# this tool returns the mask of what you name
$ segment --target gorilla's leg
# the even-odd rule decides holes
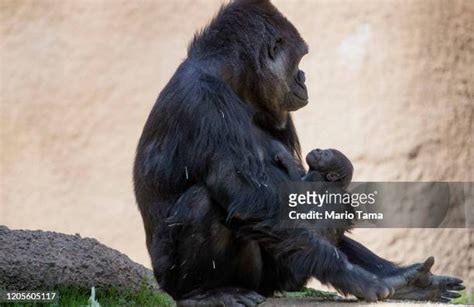
[[[301,228],[289,229],[266,225],[261,227],[257,225],[248,225],[241,227],[237,233],[241,236],[257,241],[263,250],[274,258],[276,264],[272,278],[262,278],[268,282],[273,279],[276,290],[294,290],[303,285],[311,277],[315,277],[323,283],[332,285],[339,291],[345,294],[350,294],[367,301],[374,301],[386,299],[393,294],[393,289],[381,279],[359,266],[351,263],[345,254],[324,238],[317,236],[314,232]]]
[[[179,291],[178,306],[192,306],[196,305],[217,306],[255,306],[264,301],[265,297],[256,292],[261,274],[261,260],[258,247],[253,242],[236,239],[228,228],[223,225],[214,214],[198,222],[205,227],[194,226],[183,232],[179,239],[180,245],[177,253],[180,257],[177,287]]]
[[[436,301],[441,302],[449,302],[450,299],[460,297],[460,294],[456,292],[465,288],[462,284],[462,280],[452,277],[434,275],[429,271],[434,263],[434,258],[430,257],[424,262],[405,267],[400,267],[376,255],[361,244],[345,236],[341,240],[339,248],[347,255],[350,262],[360,266],[372,273],[383,279],[387,284],[395,289],[395,293],[392,297],[393,299],[408,300]]]
[[[178,306],[196,305],[219,306],[253,306],[263,301],[264,297],[250,289],[256,289],[260,282],[261,260],[258,247],[254,242],[236,239],[232,232],[224,224],[224,218],[218,206],[214,206],[207,194],[206,189],[196,186],[186,191],[173,206],[168,219],[159,223],[153,235],[149,249],[156,278],[161,287],[178,301]]]
[[[253,291],[234,287],[223,287],[220,288],[204,291],[199,290],[188,294],[184,299],[177,301],[177,307],[208,306],[238,307],[249,306],[256,306],[264,301],[265,297]]]
[[[225,223],[226,214],[219,206],[213,203],[205,188],[193,187],[183,194],[173,207],[166,220],[161,222],[154,233],[151,241],[150,250],[154,271],[160,285],[177,300],[184,300],[186,304],[197,303],[239,305],[257,301],[264,298],[251,290],[269,294],[273,290],[294,290],[303,285],[311,277],[315,277],[324,283],[329,283],[341,292],[369,301],[383,300],[392,294],[392,288],[374,274],[349,261],[347,256],[323,237],[303,228],[290,229],[264,223],[252,223],[247,221],[240,225],[231,224],[232,230]],[[274,260],[271,268],[272,262],[263,262],[270,256]]]
[[[400,268],[393,263],[378,256],[361,244],[343,235],[339,243],[339,248],[343,253],[347,255],[349,261],[352,263],[362,267],[370,272],[379,276],[387,276],[400,270]]]

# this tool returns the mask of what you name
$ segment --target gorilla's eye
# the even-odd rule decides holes
[[[274,61],[277,55],[280,51],[282,47],[283,43],[283,38],[281,37],[277,37],[274,41],[272,45],[269,49],[269,57]]]

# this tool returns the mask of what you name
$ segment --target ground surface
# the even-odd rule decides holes
[[[105,246],[94,239],[51,232],[23,230],[12,230],[0,225],[0,290],[40,290],[55,291],[59,293],[59,305],[71,307],[84,306],[89,299],[91,287],[95,287],[97,292],[96,299],[104,306],[172,306],[172,300],[169,296],[159,291],[150,270],[130,260],[127,256]],[[327,306],[350,306],[367,305],[351,300],[342,298],[333,292],[323,292],[305,288],[303,291],[280,294],[278,298],[270,298],[261,306]],[[383,303],[384,306],[412,304],[408,302]]]
[[[308,307],[312,306],[327,307],[340,306],[344,307],[367,306],[393,307],[408,306],[458,306],[460,305],[448,304],[440,304],[421,302],[410,302],[404,301],[398,302],[396,301],[373,303],[370,304],[353,301],[325,301],[315,298],[290,298],[282,299],[268,299],[264,304],[259,305],[264,307],[277,306],[289,306]]]

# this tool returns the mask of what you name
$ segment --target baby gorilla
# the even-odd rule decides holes
[[[318,181],[324,181],[341,183],[344,190],[349,185],[352,179],[353,171],[353,166],[349,159],[341,152],[335,149],[327,149],[323,150],[319,149],[313,149],[306,157],[306,161],[310,169],[304,180],[313,182]]]
[[[319,149],[313,149],[306,157],[306,161],[309,167],[308,174],[304,175],[304,171],[296,164],[292,156],[286,151],[280,151],[275,155],[274,160],[280,164],[285,168],[292,180],[300,181],[319,182],[323,181],[340,183],[342,188],[346,189],[352,180],[353,170],[353,165],[347,157],[339,151],[335,149],[327,149],[323,150]]]

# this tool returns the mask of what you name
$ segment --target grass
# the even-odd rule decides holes
[[[106,289],[96,288],[96,299],[102,307],[129,306],[143,307],[151,306],[166,307],[175,305],[171,297],[164,293],[157,292],[144,285],[138,292],[131,292],[121,291],[117,289]],[[25,307],[56,307],[60,306],[71,307],[80,307],[89,306],[88,301],[91,294],[91,289],[87,289],[62,286],[55,289],[53,290],[59,293],[59,300],[55,303],[11,303],[3,305],[1,302],[0,306]]]
[[[463,291],[461,292],[462,296],[456,299],[451,300],[451,303],[458,304],[470,304],[468,305],[474,304],[474,294],[467,295],[465,291]]]
[[[150,306],[167,307],[174,306],[175,304],[172,298],[167,294],[154,291],[148,287],[144,286],[137,292],[126,292],[115,289],[96,289],[96,300],[104,307],[114,307],[127,306],[146,307]],[[82,307],[89,306],[88,301],[91,294],[91,289],[61,286],[54,289],[59,295],[59,301],[53,304],[39,303],[0,303],[0,306],[17,307],[60,307],[64,306],[69,307]],[[282,293],[276,297],[298,298],[313,297],[329,300],[335,300],[339,297],[337,293],[317,290],[310,288],[304,288],[302,291]],[[451,303],[458,304],[474,304],[474,294],[468,295],[463,290],[462,297],[452,300]]]

